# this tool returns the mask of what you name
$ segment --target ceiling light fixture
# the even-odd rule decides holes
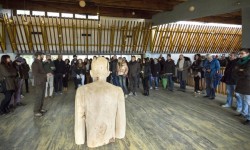
[[[84,0],[80,0],[79,3],[80,7],[85,7],[86,6],[86,2]]]
[[[193,12],[195,10],[195,6],[190,6],[189,9],[190,12]]]

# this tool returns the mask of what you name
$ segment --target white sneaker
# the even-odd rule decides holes
[[[128,96],[126,93],[124,97],[127,98]]]
[[[24,97],[22,94],[21,96],[22,100]]]
[[[151,86],[150,89],[153,89]]]
[[[130,91],[129,96],[132,96],[134,94],[131,92]]]
[[[224,105],[222,105],[223,108],[227,108],[232,107],[227,104]]]
[[[158,90],[158,87],[155,87],[155,90]]]

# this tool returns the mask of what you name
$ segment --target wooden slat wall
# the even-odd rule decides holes
[[[228,53],[233,51],[237,51],[240,49],[241,45],[242,36],[242,32],[241,28],[233,27],[224,27],[210,26],[200,25],[178,24],[169,24],[167,25],[162,25],[157,27],[153,29],[154,36],[152,38],[151,52],[154,53]]]
[[[109,19],[102,19],[98,21],[77,19],[62,18],[31,16],[13,16],[10,18],[4,17],[4,27],[8,34],[13,52],[26,53],[32,53],[35,51],[42,51],[47,53],[78,54],[109,54],[113,53],[128,54],[142,54],[149,50],[153,53],[224,53],[236,51],[241,47],[241,28],[231,27],[220,27],[199,25],[181,24],[166,24],[152,28],[152,24],[148,22],[142,21],[115,20]],[[5,50],[5,45],[1,43],[1,51]],[[6,36],[0,35],[1,40]]]
[[[6,38],[5,31],[4,26],[5,28],[4,23],[4,21],[2,20],[0,20],[0,52],[3,52],[4,53],[6,49]]]

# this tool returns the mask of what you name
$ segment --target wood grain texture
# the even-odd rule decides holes
[[[95,149],[98,150],[115,150],[119,149],[124,150],[143,150],[188,149],[199,149],[203,150],[212,149],[249,149],[250,145],[250,126],[245,126],[240,123],[243,119],[234,116],[235,113],[233,109],[224,109],[219,106],[225,102],[225,96],[218,95],[214,101],[203,98],[201,94],[196,97],[192,94],[193,89],[188,89],[186,93],[177,91],[171,92],[161,89],[159,90],[150,90],[150,97],[143,97],[139,91],[137,97],[132,96],[126,99],[126,108],[127,124],[126,137],[113,143]],[[33,111],[34,95],[32,89],[30,94],[25,95],[24,102],[28,104],[22,107],[18,107],[13,113],[6,115],[0,116],[0,150],[74,150],[87,149],[86,144],[81,146],[77,146],[74,141],[74,101],[75,91],[72,84],[69,91],[52,99],[45,100],[45,107],[49,111],[41,118],[33,118]]]

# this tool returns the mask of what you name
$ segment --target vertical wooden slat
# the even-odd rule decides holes
[[[27,54],[27,50],[25,46],[25,43],[21,28],[19,21],[17,16],[12,16],[15,17],[16,22],[17,24],[17,26],[19,30],[19,33],[22,35],[17,35],[21,37],[19,41],[21,49],[22,51],[23,47],[22,49],[22,43],[24,48],[24,49]],[[13,17],[13,19],[14,19],[14,18]]]
[[[115,27],[116,21],[113,21],[112,19],[112,25],[110,27],[110,48],[109,52],[112,53],[114,49],[115,34]]]
[[[39,34],[36,34],[37,36],[38,45],[40,46],[40,50],[42,50],[42,44],[41,39]],[[37,32],[39,32],[38,27],[37,17],[35,15],[33,18],[35,22],[36,23],[32,26],[35,26]]]

